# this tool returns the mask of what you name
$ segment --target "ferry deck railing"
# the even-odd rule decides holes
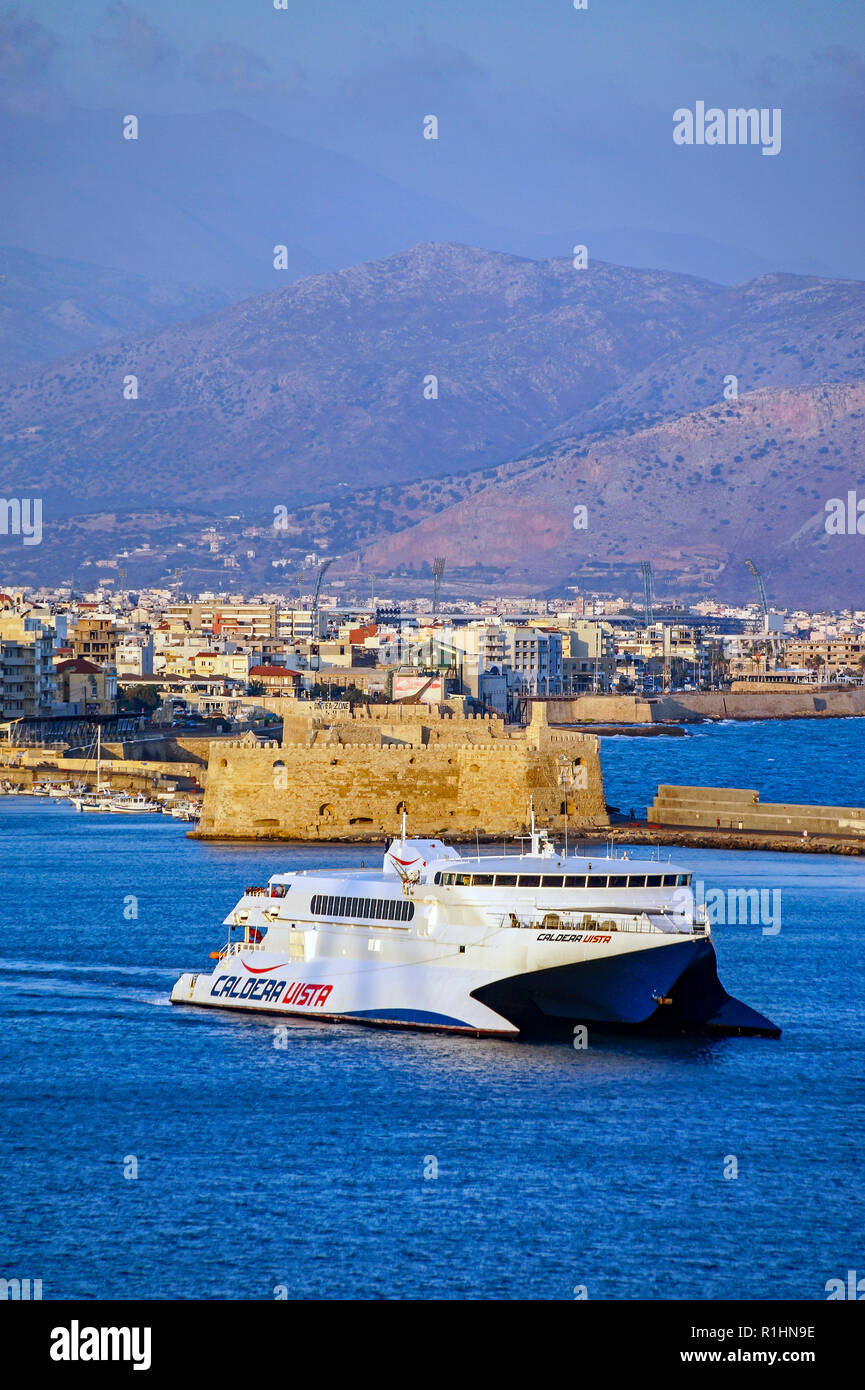
[[[666,912],[660,911],[652,914],[642,913],[615,917],[583,912],[570,914],[551,912],[532,915],[528,920],[515,913],[506,913],[502,920],[502,926],[538,931],[575,932],[618,932],[656,934],[661,933],[694,936],[707,935],[708,923],[702,919],[677,921]]]

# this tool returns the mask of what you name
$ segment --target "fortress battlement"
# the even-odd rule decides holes
[[[205,838],[321,840],[377,840],[398,833],[403,809],[410,815],[413,834],[440,837],[513,835],[525,828],[531,797],[539,825],[562,829],[566,813],[571,829],[608,824],[597,736],[548,727],[544,706],[536,706],[527,729],[507,727],[500,718],[410,707],[413,714],[393,716],[403,706],[369,706],[359,718],[340,710],[287,726],[283,743],[260,743],[253,737],[211,743],[203,812],[198,834]],[[436,737],[446,727],[447,737]]]

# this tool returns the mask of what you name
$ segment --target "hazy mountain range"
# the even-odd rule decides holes
[[[183,289],[167,292],[167,303],[149,282],[103,279],[80,295],[85,319],[111,318],[119,300],[134,301],[142,330],[46,365],[20,366],[0,384],[5,495],[44,496],[46,545],[15,559],[61,568],[159,536],[151,562],[161,575],[187,516],[237,515],[261,536],[238,552],[250,579],[274,578],[269,559],[312,545],[379,573],[426,566],[434,553],[448,556],[448,575],[547,591],[571,582],[598,589],[634,583],[638,559],[650,555],[671,594],[749,592],[744,555],[762,564],[778,601],[862,602],[865,538],[826,536],[823,503],[856,487],[865,391],[865,284],[776,274],[731,287],[667,271],[635,270],[596,261],[577,271],[569,260],[534,261],[459,245],[427,243],[382,260],[312,277],[161,328],[152,321],[183,308]],[[57,279],[42,303],[76,302]],[[277,506],[289,508],[289,530],[274,534],[271,524]],[[40,316],[34,290],[19,293],[19,310]],[[577,503],[588,508],[588,528],[575,532],[571,520]],[[123,395],[129,377],[137,378],[137,400]],[[0,538],[4,559],[14,538]]]
[[[76,261],[153,281],[211,286],[230,298],[282,286],[300,277],[394,254],[417,242],[457,241],[537,258],[568,255],[576,242],[586,243],[595,259],[691,272],[725,283],[741,281],[775,268],[754,251],[695,234],[629,226],[547,225],[540,211],[534,231],[494,225],[443,199],[402,186],[359,159],[317,145],[302,128],[291,137],[234,110],[203,114],[139,115],[138,139],[124,139],[121,110],[82,110],[55,94],[36,109],[0,109],[0,246],[17,247],[45,257]],[[273,251],[278,244],[287,247],[286,269],[274,270]],[[831,273],[817,261],[786,267],[809,273]],[[419,158],[435,159],[436,149],[418,137]],[[127,332],[144,326],[130,319]]]
[[[141,333],[221,307],[231,301],[228,293],[204,286],[174,283],[38,254],[0,246],[0,371],[8,374],[20,368],[59,359],[132,333]]]

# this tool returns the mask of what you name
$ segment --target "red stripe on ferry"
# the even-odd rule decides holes
[[[247,965],[246,962],[241,959],[241,963],[248,972],[256,975],[284,968],[284,967],[290,963],[283,963],[268,967],[254,968]]]

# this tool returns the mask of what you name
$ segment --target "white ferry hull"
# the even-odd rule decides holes
[[[698,939],[631,947],[592,957],[586,953],[553,963],[549,956],[539,968],[525,970],[504,950],[497,968],[473,963],[469,947],[460,966],[432,965],[428,959],[381,969],[353,959],[323,956],[301,963],[259,952],[239,953],[220,962],[211,974],[182,974],[171,993],[172,1003],[337,1021],[420,1028],[502,1037],[566,1035],[579,1023],[602,1030],[644,1028],[650,1031],[706,1031],[773,1036],[779,1032],[771,1022],[728,995],[718,980],[712,942]]]
[[[726,993],[720,983],[708,923],[696,918],[690,875],[648,860],[560,856],[534,832],[532,854],[465,860],[439,842],[401,839],[388,849],[382,869],[314,869],[273,876],[265,887],[249,887],[224,922],[230,934],[211,971],[182,974],[171,993],[172,1003],[282,1016],[442,1030],[501,1037],[569,1034],[579,1023],[596,1030],[707,1031],[778,1036],[779,1028]]]

